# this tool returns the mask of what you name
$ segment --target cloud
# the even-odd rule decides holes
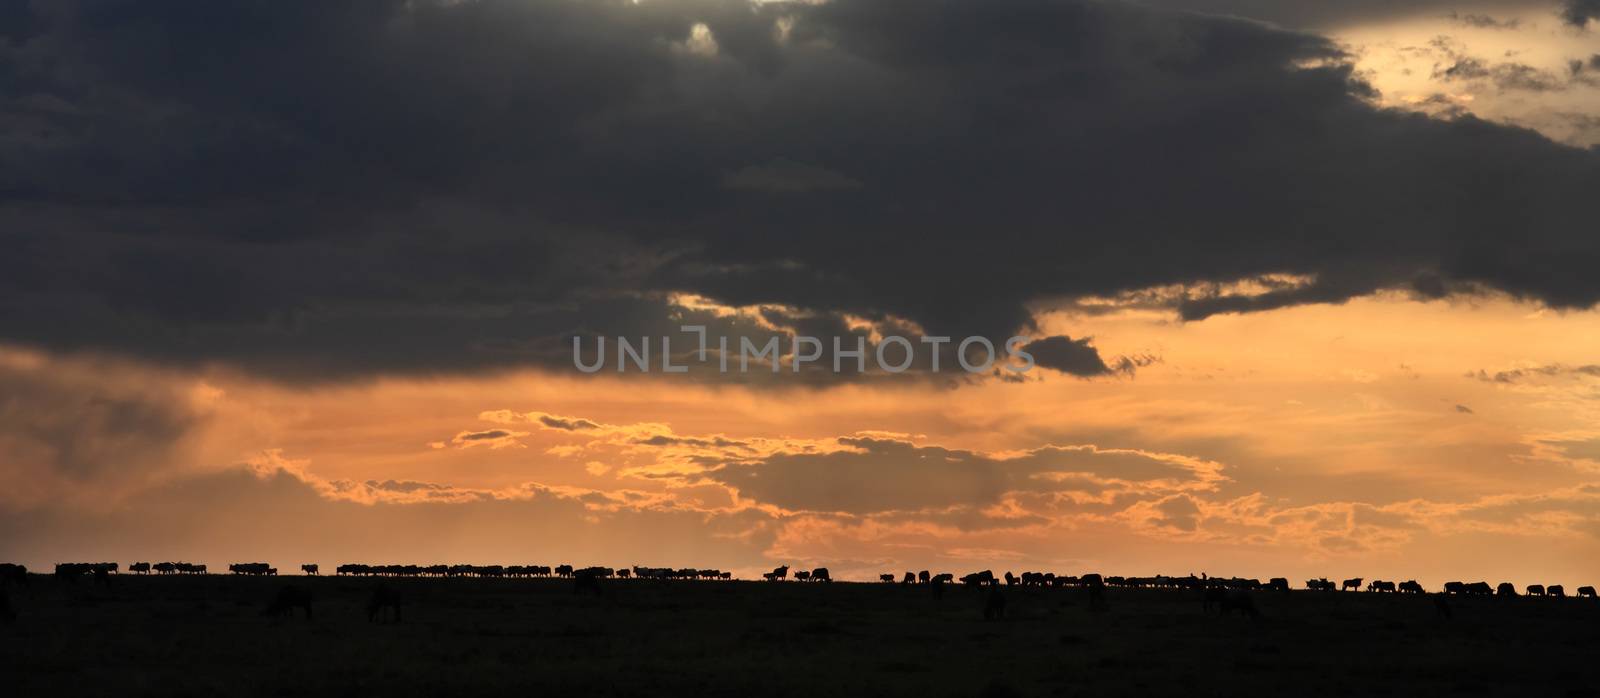
[[[1464,414],[1474,414],[1474,410],[1469,407],[1465,405],[1460,404],[1456,404],[1454,408],[1456,412]]]
[[[1033,355],[1036,365],[1060,371],[1067,374],[1082,377],[1105,375],[1113,372],[1112,368],[1103,361],[1098,352],[1090,343],[1090,338],[1082,338],[1075,340],[1066,336],[1054,336],[1034,341],[1024,346],[1024,350]]]
[[[1567,25],[1585,29],[1591,20],[1600,19],[1600,0],[1563,0],[1560,16]]]
[[[731,308],[774,306],[834,327],[856,318],[914,326],[934,335],[1003,338],[1034,325],[1035,300],[1107,297],[1170,285],[1199,288],[1283,273],[1309,280],[1301,285],[1172,301],[1182,319],[1345,300],[1392,287],[1441,294],[1490,289],[1558,308],[1591,307],[1600,297],[1586,196],[1600,185],[1600,155],[1470,117],[1440,119],[1383,109],[1335,41],[1242,19],[1079,0],[839,0],[823,4],[693,0],[634,3],[499,0],[455,2],[78,4],[18,8],[0,55],[0,143],[0,217],[9,253],[0,257],[0,338],[53,351],[102,351],[179,364],[224,364],[284,380],[335,381],[385,374],[431,375],[533,367],[570,371],[572,337],[664,335],[695,315],[669,299],[689,293]],[[1377,16],[1387,3],[1173,3],[1169,6],[1292,18]],[[731,337],[761,329],[753,318],[704,317]],[[1512,71],[1504,84],[1524,90],[1540,77]],[[815,370],[804,380],[841,380]]]

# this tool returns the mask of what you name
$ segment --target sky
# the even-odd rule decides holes
[[[837,0],[806,2],[509,0],[179,3],[82,0],[0,3],[0,534],[0,558],[42,568],[61,561],[317,562],[632,565],[729,569],[747,577],[785,563],[862,581],[908,570],[1317,577],[1591,584],[1600,578],[1600,246],[1593,221],[1600,176],[1600,3],[1344,2],[1225,0]],[[1019,339],[1034,365],[960,371],[956,349],[917,343],[933,337]],[[653,338],[650,371],[578,368],[602,338]],[[782,364],[718,371],[717,339],[781,342]],[[902,373],[870,361],[893,336],[919,347]],[[795,335],[822,337],[819,359],[794,370]],[[833,353],[832,339],[866,349],[866,370]],[[705,327],[713,358],[701,362],[688,326]],[[662,337],[684,373],[662,371]]]

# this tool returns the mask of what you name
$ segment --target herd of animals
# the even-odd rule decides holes
[[[984,609],[985,618],[1004,616],[1005,599],[1000,587],[1079,588],[1087,591],[1092,604],[1101,602],[1103,590],[1110,587],[1191,590],[1201,592],[1205,610],[1258,616],[1251,592],[1288,592],[1292,587],[1286,578],[1259,579],[1210,577],[1205,575],[1137,577],[1105,576],[1091,573],[1078,576],[1033,572],[995,574],[987,570],[956,577],[952,574],[926,571],[879,575],[880,583],[930,587],[937,598],[948,584],[990,590]],[[524,565],[375,565],[350,563],[336,566],[335,575],[384,578],[399,577],[558,578],[574,580],[574,593],[600,592],[599,581],[608,578],[662,580],[733,580],[732,573],[714,569],[633,567],[625,568]],[[1463,582],[1451,580],[1433,597],[1441,615],[1450,614],[1447,596],[1513,596],[1566,597],[1564,585],[1527,585],[1521,595],[1512,583]],[[1336,583],[1323,577],[1305,581],[1306,590],[1326,592],[1349,591],[1423,595],[1429,592],[1414,579],[1401,582],[1355,578]],[[293,615],[297,609],[312,615],[312,595],[300,586],[283,586],[264,611],[264,615]],[[58,581],[69,581],[87,575],[105,583],[122,569],[118,563],[57,563],[53,574]],[[369,620],[401,620],[400,593],[382,582],[373,591],[367,607]],[[181,562],[135,562],[126,569],[133,574],[208,575],[207,565]],[[20,564],[0,563],[0,622],[16,618],[4,589],[11,584],[28,585],[28,569]],[[833,582],[828,567],[795,570],[783,565],[761,575],[768,582],[788,581]],[[236,563],[228,565],[230,575],[276,576],[279,570],[266,563]],[[1578,598],[1597,598],[1595,586],[1580,586],[1574,591]],[[299,568],[304,575],[320,575],[320,565],[306,563]]]

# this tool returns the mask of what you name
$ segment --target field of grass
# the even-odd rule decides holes
[[[938,600],[924,587],[837,583],[607,581],[600,596],[574,594],[572,582],[558,580],[157,577],[123,575],[102,586],[87,578],[64,584],[36,575],[27,587],[8,590],[18,619],[0,626],[0,664],[9,695],[148,693],[253,695],[350,694],[540,695],[556,690],[576,695],[827,696],[851,694],[932,696],[1231,695],[1600,695],[1600,605],[1589,599],[1451,598],[1453,618],[1440,617],[1431,598],[1361,593],[1256,593],[1260,619],[1205,614],[1196,591],[1112,589],[1095,605],[1078,589],[1006,589],[1006,617],[984,620],[985,592],[950,588]],[[313,595],[314,619],[263,616],[262,611],[285,584],[302,587]],[[369,623],[365,603],[379,582],[400,591],[405,603],[402,623]]]

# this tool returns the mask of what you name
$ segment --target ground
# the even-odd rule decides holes
[[[65,584],[35,574],[27,586],[7,589],[17,620],[0,626],[0,664],[9,695],[146,693],[256,695],[348,694],[453,695],[576,691],[583,695],[1007,696],[1150,695],[1600,695],[1600,602],[1575,599],[1450,598],[1452,617],[1441,617],[1432,598],[1350,592],[1256,592],[1259,619],[1205,613],[1197,592],[1113,589],[1096,605],[1081,590],[1005,589],[1006,617],[984,620],[985,592],[950,588],[938,599],[926,588],[886,584],[605,581],[600,596],[575,594],[572,582],[564,580],[144,577],[122,574],[103,586],[88,578]],[[263,610],[286,584],[302,588],[312,595],[315,618],[264,616]],[[369,622],[365,605],[380,582],[399,592],[405,605],[402,623]]]

